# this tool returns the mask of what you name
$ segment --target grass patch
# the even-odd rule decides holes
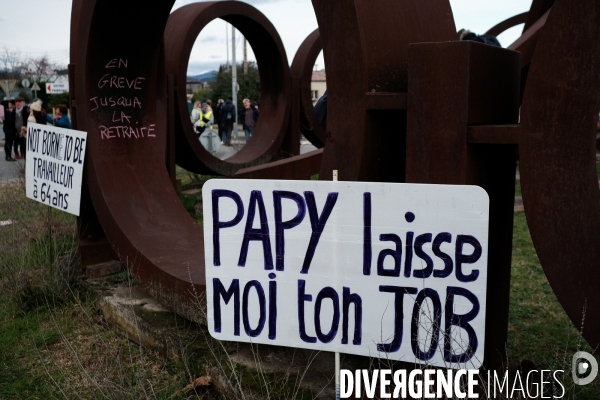
[[[168,371],[163,364],[131,342],[106,329],[102,317],[96,308],[94,298],[81,279],[82,272],[76,256],[76,220],[74,216],[61,212],[25,198],[23,181],[0,187],[0,216],[2,220],[13,219],[15,224],[0,227],[0,399],[42,399],[55,398],[78,399],[183,399],[189,396],[177,393],[190,378],[183,367],[173,373]]]
[[[513,254],[512,263],[508,345],[507,352],[509,361],[518,363],[524,360],[530,360],[544,369],[565,370],[565,382],[571,382],[571,358],[575,352],[581,350],[594,353],[593,349],[581,338],[578,331],[566,314],[549,284],[534,248],[524,213],[515,213],[513,237]],[[597,379],[588,386],[570,386],[567,398],[578,399],[600,399],[600,380]]]
[[[176,169],[176,178],[181,181],[182,194],[179,196],[182,204],[188,213],[199,225],[203,225],[202,202],[202,197],[201,193],[191,189],[201,189],[206,181],[213,179],[227,179],[228,177],[209,175],[195,174],[177,166]]]
[[[196,204],[198,197],[195,195],[180,195],[180,200],[182,204],[191,217],[195,219],[196,217]]]
[[[221,176],[215,175],[210,175],[196,174],[192,172],[186,170],[176,165],[176,179],[181,180],[181,186],[183,191],[194,188],[201,188],[204,183],[210,179],[227,179],[228,177]]]

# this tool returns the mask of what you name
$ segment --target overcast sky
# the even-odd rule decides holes
[[[46,54],[52,61],[66,66],[69,61],[69,48],[71,0],[0,0],[0,46],[19,51],[26,57],[39,58]],[[317,26],[316,19],[310,0],[248,0],[247,2],[255,6],[273,23],[283,41],[289,62],[293,60],[295,53],[302,42]],[[466,28],[481,34],[500,21],[528,10],[532,0],[450,0],[453,10],[457,28]],[[215,20],[204,29],[198,38],[190,59],[188,74],[193,75],[216,69],[227,60],[226,23],[221,20]],[[518,26],[499,36],[500,43],[507,48],[520,34],[523,26]],[[238,62],[242,59],[242,35],[237,34],[238,43],[236,55]],[[174,9],[195,2],[191,0],[176,0]],[[318,69],[323,68],[323,60],[321,56],[316,61]],[[249,60],[254,60],[254,56],[250,48],[248,54]],[[231,29],[227,31],[230,36]]]

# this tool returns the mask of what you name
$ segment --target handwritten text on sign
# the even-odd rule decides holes
[[[27,197],[75,215],[79,215],[83,167],[87,142],[87,133],[79,131],[61,128],[50,125],[43,125],[30,122],[27,127],[26,172],[26,193]]]
[[[307,181],[212,180],[203,186],[207,300],[209,329],[214,338],[341,352],[450,367],[478,368],[483,360],[487,267],[488,219],[489,198],[480,187],[464,186]]]

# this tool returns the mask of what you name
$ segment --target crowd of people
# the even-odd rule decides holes
[[[5,137],[5,141],[4,148],[6,161],[14,161],[26,158],[26,149],[27,123],[50,124],[58,127],[71,129],[71,123],[68,114],[68,108],[64,105],[58,105],[54,110],[55,117],[49,115],[43,105],[42,100],[38,99],[34,99],[31,104],[27,105],[23,97],[18,97],[13,100],[9,100],[0,106],[0,118],[3,122],[3,130]]]
[[[236,107],[230,97],[226,101],[219,99],[213,112],[212,103],[210,99],[203,103],[199,101],[195,101],[191,114],[191,122],[197,135],[201,135],[207,128],[211,130],[216,126],[222,144],[227,146],[231,145],[232,133],[237,126],[238,120],[242,125],[244,129],[246,144],[252,136],[258,120],[259,114],[258,103],[253,103],[248,99],[243,99],[243,106],[238,115]]]

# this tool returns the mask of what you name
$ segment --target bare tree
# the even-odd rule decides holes
[[[0,51],[0,63],[3,67],[4,72],[7,79],[18,79],[22,75],[22,71],[25,63],[21,53],[19,50],[10,50],[5,44]]]
[[[49,61],[48,57],[49,56],[45,55],[38,59],[31,58],[27,63],[26,68],[25,75],[31,80],[35,82],[44,82],[50,80],[50,78],[54,76],[57,66]]]

